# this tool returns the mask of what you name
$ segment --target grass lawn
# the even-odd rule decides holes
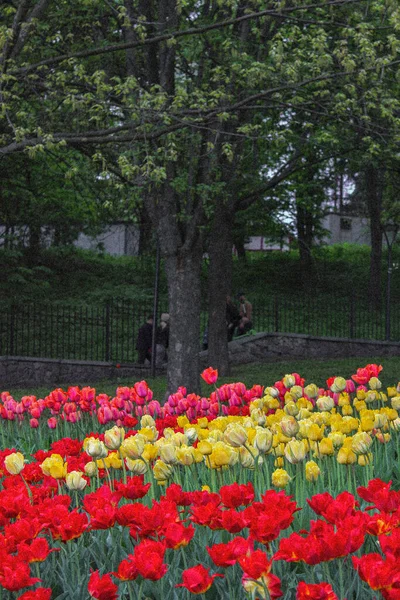
[[[222,377],[218,380],[218,384],[242,381],[249,388],[256,384],[267,386],[271,385],[288,373],[296,372],[306,379],[306,384],[313,383],[325,387],[327,378],[333,376],[342,376],[348,379],[359,368],[371,363],[376,363],[384,366],[380,378],[384,387],[396,385],[400,380],[400,357],[376,357],[362,357],[321,360],[294,360],[270,363],[255,363],[233,366],[229,377]],[[53,389],[57,387],[67,389],[69,385],[81,384],[81,386],[88,385],[95,387],[98,393],[106,393],[112,397],[118,385],[125,386],[132,386],[136,380],[128,378],[117,380],[103,380],[89,384],[83,381],[79,382],[71,382],[54,386],[29,387],[21,388],[9,388],[8,390],[17,400],[25,395],[34,395],[38,397],[45,397]],[[145,379],[153,391],[155,399],[162,401],[166,391],[166,378],[159,376],[155,378],[149,377]],[[202,382],[202,394],[207,395],[214,389]]]

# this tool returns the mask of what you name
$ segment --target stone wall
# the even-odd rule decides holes
[[[127,364],[122,364],[117,367],[115,363],[88,361],[62,360],[41,358],[11,357],[0,357],[0,392],[9,387],[28,386],[32,387],[44,385],[55,385],[59,384],[82,385],[108,379],[115,381],[119,378],[131,377],[135,382],[150,377],[150,368],[139,365]]]
[[[253,362],[267,362],[288,360],[292,358],[302,358],[306,359],[359,357],[388,356],[400,356],[400,342],[389,342],[343,338],[319,337],[301,334],[260,333],[253,335],[244,336],[232,341],[229,346],[231,364],[241,364]]]
[[[259,333],[254,335],[243,336],[229,343],[230,360],[232,364],[244,364],[254,362],[265,362],[288,361],[293,358],[309,359],[386,356],[400,356],[400,343],[340,338],[319,337],[297,334]],[[10,357],[0,357],[0,392],[10,387],[66,384],[73,385],[83,385],[106,379],[130,378],[134,381],[149,378],[151,368],[133,364],[122,364],[118,366],[114,363],[89,361],[61,360],[40,358]],[[209,367],[207,351],[201,351],[200,356],[201,369]],[[166,372],[158,368],[157,373]]]

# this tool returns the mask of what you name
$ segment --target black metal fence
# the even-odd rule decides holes
[[[135,346],[138,329],[152,312],[152,307],[125,300],[115,300],[101,306],[83,306],[48,304],[36,304],[12,305],[0,307],[0,355],[124,362],[134,362],[137,357]],[[292,297],[267,296],[262,303],[253,303],[253,329],[260,332],[280,332],[375,340],[384,340],[387,332],[387,322],[384,301],[381,309],[374,308],[365,297],[358,298],[353,295],[341,295],[305,296],[294,293]],[[391,319],[391,340],[400,340],[400,304],[398,300],[392,302],[390,313]],[[206,326],[208,316],[206,311],[201,312],[202,332]],[[161,305],[160,313],[168,308]]]

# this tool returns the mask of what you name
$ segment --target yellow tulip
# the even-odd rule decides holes
[[[377,390],[381,389],[382,385],[381,381],[376,377],[371,377],[368,384],[371,390]]]
[[[288,415],[281,420],[280,425],[282,431],[285,436],[289,439],[296,436],[299,431],[299,425],[297,421],[294,416]]]
[[[144,460],[138,459],[134,459],[126,458],[125,460],[127,468],[135,475],[141,475],[145,474],[148,470],[148,465]]]
[[[317,447],[320,455],[323,456],[329,456],[334,454],[333,440],[332,439],[328,437],[324,437],[319,443]]]
[[[145,444],[144,439],[141,435],[137,434],[128,438],[125,438],[121,445],[120,450],[123,457],[128,457],[131,459],[135,459],[139,458],[142,454],[144,449]]]
[[[373,457],[372,453],[368,453],[368,454],[358,456],[358,464],[361,466],[367,466],[373,463]]]
[[[113,450],[117,450],[121,445],[121,444],[124,439],[125,431],[122,427],[115,426],[104,433],[104,442],[107,448]]]
[[[287,460],[292,464],[296,464],[303,461],[306,456],[306,450],[303,442],[302,441],[294,439],[287,443],[284,450],[284,454]]]
[[[193,448],[190,446],[182,446],[176,449],[176,457],[179,463],[185,466],[189,466],[193,464],[194,462],[194,457]]]
[[[7,471],[11,474],[15,475],[20,474],[24,467],[24,456],[21,452],[16,452],[8,455],[4,460],[4,464]]]
[[[357,457],[353,450],[344,446],[338,450],[337,461],[341,464],[353,464],[357,461]]]
[[[177,454],[177,447],[173,444],[168,442],[159,447],[159,454],[162,461],[167,464],[176,464],[178,461]]]
[[[151,428],[155,427],[156,424],[152,416],[150,415],[143,415],[140,420],[140,424],[141,428]]]
[[[172,476],[173,471],[172,467],[168,465],[161,460],[157,460],[153,468],[153,473],[154,477],[158,483],[165,482]]]
[[[84,469],[85,474],[89,477],[92,477],[97,474],[98,471],[96,463],[93,461],[92,461],[85,464]]]
[[[308,461],[305,466],[305,473],[307,481],[312,482],[316,482],[321,472],[319,467],[315,461]]]
[[[316,423],[312,423],[309,428],[308,428],[306,437],[310,440],[314,441],[318,441],[322,439],[323,435],[324,428],[319,427]]]
[[[66,484],[68,489],[77,491],[82,490],[86,487],[87,481],[83,477],[83,473],[78,471],[72,471],[66,474]]]
[[[197,450],[203,455],[209,455],[212,453],[213,449],[213,447],[211,443],[205,440],[202,441],[197,444]]]
[[[259,428],[256,432],[253,442],[254,447],[262,454],[266,454],[270,450],[272,446],[273,436],[272,432],[268,429]]]
[[[361,431],[357,433],[352,437],[352,442],[351,447],[353,451],[357,454],[367,454],[373,442],[371,437],[366,431]]]
[[[224,435],[224,441],[234,447],[238,447],[242,446],[246,443],[247,439],[247,433],[244,427],[239,424],[234,423],[226,428]]]
[[[322,411],[331,411],[334,406],[334,399],[329,396],[321,396],[316,400],[316,404],[319,410]]]
[[[141,456],[145,461],[150,462],[154,461],[157,458],[158,454],[158,448],[154,445],[150,443],[144,444],[144,448]]]
[[[285,488],[291,479],[291,478],[285,469],[276,469],[272,474],[271,481],[272,479],[272,485],[278,488]]]
[[[46,458],[40,466],[42,471],[45,475],[50,476],[56,479],[61,479],[65,477],[67,472],[67,464],[63,460],[61,456],[57,454],[52,454],[50,457]]]
[[[91,457],[97,459],[103,458],[107,456],[108,451],[104,443],[100,440],[94,437],[90,437],[85,439],[84,444],[84,448],[87,454]]]

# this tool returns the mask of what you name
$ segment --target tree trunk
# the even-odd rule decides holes
[[[370,222],[371,240],[370,269],[369,292],[369,297],[373,306],[378,310],[381,308],[381,281],[382,275],[381,271],[382,253],[382,234],[381,223],[382,201],[382,187],[379,171],[373,164],[368,164],[365,170],[365,183],[367,204]]]
[[[179,386],[186,386],[188,393],[200,393],[200,366],[199,362],[200,340],[201,271],[202,253],[202,245],[199,237],[195,248],[188,252],[177,251],[177,253],[165,257],[165,267],[168,285],[168,290],[170,321],[170,331],[168,357],[167,388],[167,394],[174,393]]]
[[[209,300],[208,361],[211,367],[218,369],[220,375],[229,375],[229,359],[226,316],[226,296],[231,294],[232,276],[232,228],[233,212],[221,200],[216,206],[211,233],[211,239],[208,250],[210,259],[209,274]]]

